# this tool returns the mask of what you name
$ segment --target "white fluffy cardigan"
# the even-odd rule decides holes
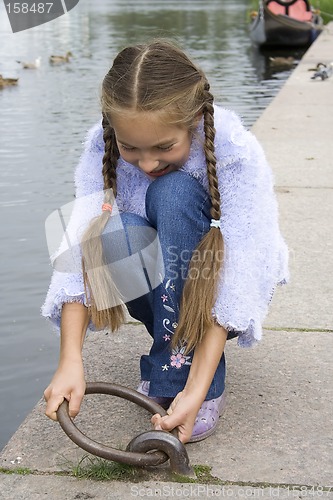
[[[276,285],[285,283],[288,279],[288,250],[279,230],[277,203],[273,188],[272,172],[266,161],[263,151],[253,134],[245,129],[237,115],[231,111],[215,106],[216,150],[218,179],[221,198],[221,226],[225,247],[225,262],[218,288],[218,294],[212,313],[218,323],[228,330],[238,332],[238,345],[245,347],[252,346],[261,339],[263,322]],[[99,122],[88,133],[84,150],[75,172],[76,199],[65,236],[58,251],[52,258],[53,262],[62,255],[70,255],[71,263],[64,266],[55,265],[51,282],[42,310],[43,315],[59,327],[62,305],[66,302],[85,302],[82,274],[80,268],[79,240],[90,220],[101,213],[103,198],[102,158],[104,153],[104,146],[102,126]],[[145,193],[151,180],[140,170],[120,158],[117,168],[117,179],[118,193],[116,201],[119,212],[129,211],[145,217]],[[208,192],[208,184],[203,147],[203,126],[201,122],[191,144],[189,159],[181,169],[199,180]]]

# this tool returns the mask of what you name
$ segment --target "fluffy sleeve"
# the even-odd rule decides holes
[[[49,319],[55,326],[60,327],[61,312],[63,304],[67,302],[76,302],[85,303],[83,279],[81,268],[81,254],[79,242],[83,232],[92,218],[100,214],[103,195],[102,162],[104,147],[101,123],[89,130],[85,143],[84,151],[75,172],[75,182],[76,190],[75,201],[62,207],[54,215],[55,228],[60,222],[64,225],[67,213],[71,214],[59,248],[51,257],[53,269],[53,274],[46,298],[41,310],[43,316]]]
[[[238,345],[245,347],[252,346],[262,338],[262,323],[267,313],[269,304],[276,286],[285,283],[288,279],[288,250],[279,230],[277,201],[274,193],[272,173],[261,147],[252,133],[244,129],[236,115],[232,115],[227,118],[232,122],[229,133],[217,138],[218,178],[221,197],[221,230],[223,235],[225,252],[222,274],[219,282],[217,299],[212,312],[217,322],[228,330],[238,333]],[[222,127],[217,123],[217,133]]]

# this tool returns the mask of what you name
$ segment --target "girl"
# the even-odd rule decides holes
[[[119,53],[102,84],[102,121],[89,131],[84,152],[76,172],[77,201],[64,240],[56,256],[54,275],[41,313],[61,327],[61,345],[59,367],[45,393],[47,416],[56,420],[56,411],[64,399],[68,399],[70,416],[77,415],[85,389],[81,350],[87,328],[116,330],[124,320],[124,303],[131,315],[144,323],[152,338],[150,354],[141,356],[141,382],[137,390],[156,400],[168,409],[168,416],[153,415],[152,419],[155,429],[170,430],[177,427],[181,442],[198,441],[213,433],[224,406],[225,358],[223,353],[226,339],[238,336],[239,346],[252,346],[261,339],[263,321],[275,287],[287,280],[287,248],[279,232],[277,206],[273,190],[272,175],[261,148],[252,134],[244,129],[238,117],[230,111],[215,106],[207,78],[183,52],[169,42],[155,41],[148,44],[129,47]]]

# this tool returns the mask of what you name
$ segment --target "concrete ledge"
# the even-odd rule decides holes
[[[333,296],[333,280],[329,278],[333,272],[333,170],[332,166],[333,94],[333,77],[324,81],[310,79],[313,74],[309,69],[313,68],[320,62],[327,64],[333,61],[333,23],[330,23],[304,56],[276,97],[263,113],[252,129],[264,148],[275,175],[280,212],[281,228],[290,249],[290,265],[291,279],[289,285],[276,293],[266,322],[267,327],[319,329],[333,330],[331,307],[330,303]]]
[[[290,271],[290,282],[288,286],[277,289],[265,324],[268,328],[272,326],[281,328],[312,329],[325,329],[333,332],[332,311],[333,283],[332,277],[333,268],[333,188],[304,188],[296,188],[278,189],[278,198],[280,214],[281,229],[289,247]],[[326,148],[332,147],[327,143]]]
[[[327,64],[333,61],[332,49],[333,27],[333,22],[328,25],[315,43],[311,46],[271,104],[267,107],[254,125],[252,129],[264,147],[268,159],[274,170],[277,186],[308,187],[316,188],[321,187],[333,187],[333,171],[331,167],[332,145],[333,81],[332,77],[324,81],[310,79],[314,72],[308,71],[320,62]]]
[[[73,478],[67,478],[51,476],[30,476],[26,477],[14,476],[7,476],[3,482],[3,491],[0,496],[4,500],[14,500],[10,493],[15,491],[15,500],[24,500],[30,498],[35,500],[49,498],[53,500],[91,499],[98,500],[127,500],[131,498],[239,498],[251,498],[270,499],[274,498],[285,499],[306,497],[332,499],[333,495],[330,491],[322,491],[299,489],[292,486],[264,485],[257,487],[249,485],[233,485],[183,484],[168,482],[158,483],[146,482],[129,484],[115,481],[110,485],[109,483],[84,480],[79,481]]]
[[[204,442],[186,445],[192,464],[209,465],[212,469],[212,474],[224,481],[254,483],[315,485],[332,486],[333,454],[333,440],[331,422],[333,411],[333,367],[331,360],[333,337],[330,333],[318,333],[267,331],[262,343],[252,351],[238,348],[235,340],[229,341],[226,352],[228,367],[227,387],[228,407],[215,434]],[[19,465],[14,461],[21,456],[19,466],[41,473],[69,472],[86,453],[75,445],[63,432],[58,424],[50,421],[43,414],[45,405],[41,400],[4,449],[0,457],[0,467],[15,470]],[[87,380],[105,380],[135,387],[139,380],[139,354],[149,348],[150,341],[142,325],[128,325],[112,337],[94,333],[88,338],[84,350]],[[93,395],[86,396],[80,415],[76,418],[77,425],[84,433],[96,440],[110,446],[122,448],[138,433],[151,428],[147,411],[117,398]]]

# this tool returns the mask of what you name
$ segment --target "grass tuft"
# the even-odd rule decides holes
[[[103,481],[117,480],[122,481],[134,480],[138,473],[137,469],[135,467],[128,465],[105,460],[95,457],[84,456],[77,465],[72,467],[72,473],[74,477],[79,478],[91,479]]]
[[[25,475],[32,474],[32,472],[29,468],[19,467],[11,469],[7,469],[2,467],[0,467],[0,473],[7,474],[12,474]]]
[[[194,465],[193,468],[197,477],[197,482],[205,484],[222,484],[222,480],[216,477],[211,474],[212,467],[207,465],[203,465],[197,464],[199,465]]]

